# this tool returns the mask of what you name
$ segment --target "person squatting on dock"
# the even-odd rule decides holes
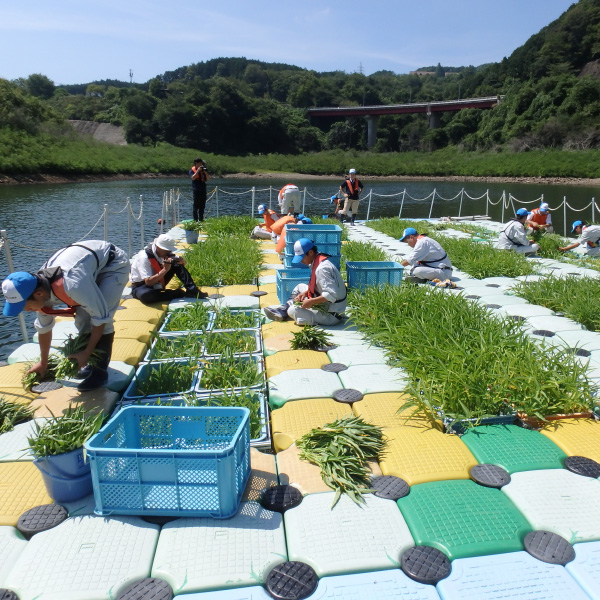
[[[559,247],[558,250],[562,252],[573,250],[577,253],[583,256],[600,256],[600,226],[596,225],[587,226],[584,221],[578,220],[572,223],[571,233],[575,233],[579,236],[577,240],[565,247]]]
[[[312,267],[309,284],[301,283],[294,288],[288,301],[282,305],[263,308],[265,315],[272,320],[281,321],[292,319],[299,325],[334,325],[340,322],[347,305],[347,293],[345,284],[337,267],[329,260],[329,256],[319,252],[314,242],[307,238],[301,238],[295,242],[292,263],[295,267],[301,264]]]
[[[257,208],[258,215],[262,215],[264,223],[255,227],[250,236],[253,239],[271,239],[272,235],[272,230],[271,228],[274,223],[280,219],[279,215],[273,210],[266,208],[264,204],[260,204]]]
[[[442,281],[451,279],[453,268],[451,262],[442,246],[436,241],[424,235],[419,235],[415,228],[409,227],[404,230],[403,235],[399,241],[405,242],[412,248],[412,252],[405,257],[400,263],[404,266],[412,266],[409,275],[406,279],[415,283],[422,283],[436,279]]]
[[[524,208],[519,208],[515,214],[515,218],[511,219],[501,232],[499,236],[497,247],[500,249],[511,250],[517,253],[528,254],[534,254],[539,250],[540,246],[527,238],[524,225],[528,215],[528,211]]]
[[[281,209],[281,214],[286,215],[292,213],[296,214],[300,213],[302,202],[300,190],[295,184],[286,184],[280,191],[278,195],[278,202]],[[293,212],[291,209],[293,205]]]
[[[553,233],[554,229],[551,220],[551,216],[549,210],[549,203],[542,202],[539,208],[534,209],[530,212],[528,214],[526,221],[526,225],[535,232],[540,232]]]
[[[75,325],[80,335],[90,335],[85,349],[69,357],[77,361],[83,381],[77,386],[80,391],[92,390],[106,383],[114,338],[114,315],[119,305],[129,274],[129,261],[125,252],[112,244],[98,240],[88,240],[68,246],[54,253],[37,273],[15,272],[2,282],[2,291],[6,300],[3,310],[4,316],[17,316],[22,310],[39,313],[34,324],[39,336],[40,361],[32,366],[29,372],[37,372],[42,379],[47,371],[55,315],[75,316]],[[87,363],[95,350],[100,356],[93,366]],[[56,304],[66,304],[69,309],[54,309]]]
[[[356,170],[352,168],[349,171],[349,177],[340,185],[340,191],[345,199],[344,208],[339,212],[341,221],[343,219],[342,215],[349,217],[352,225],[354,225],[360,201],[360,195],[363,190],[363,184],[356,177]]]
[[[199,221],[203,221],[205,208],[207,197],[207,189],[206,184],[210,179],[204,161],[200,158],[194,158],[193,165],[189,171],[189,175],[192,181],[193,201],[193,219]]]
[[[176,244],[175,240],[166,234],[162,234],[155,239],[153,243],[137,253],[132,259],[131,268],[132,296],[145,304],[151,304],[157,302],[168,302],[174,299],[185,297],[198,298],[207,298],[208,294],[199,290],[185,266],[185,259],[175,254]],[[186,289],[165,289],[167,285],[175,275]]]

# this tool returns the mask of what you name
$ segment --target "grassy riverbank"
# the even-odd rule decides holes
[[[122,175],[150,174],[179,175],[186,172],[194,156],[201,155],[207,162],[211,173],[216,176],[238,173],[257,175],[269,173],[293,173],[317,176],[338,176],[351,166],[356,168],[362,176],[494,178],[591,179],[600,178],[600,150],[575,151],[542,150],[523,153],[501,152],[461,152],[457,149],[446,149],[430,153],[387,153],[328,151],[310,154],[290,155],[255,155],[235,157],[205,153],[192,149],[184,149],[165,144],[149,147],[133,145],[121,147],[72,136],[59,137],[49,134],[30,135],[22,132],[17,136],[0,129],[0,181],[7,183],[23,181],[44,181],[45,176],[72,179]]]

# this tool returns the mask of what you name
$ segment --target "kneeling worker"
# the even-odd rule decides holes
[[[565,247],[559,247],[558,250],[564,252],[573,249],[579,254],[586,256],[600,256],[600,226],[596,225],[586,226],[584,221],[578,220],[572,223],[572,229],[571,233],[575,233],[579,236],[578,240]]]
[[[303,283],[297,285],[292,292],[290,301],[283,305],[264,308],[264,312],[267,317],[276,321],[283,321],[289,318],[295,320],[298,325],[334,325],[340,322],[347,305],[347,296],[345,284],[337,267],[329,260],[329,256],[318,252],[317,246],[309,239],[301,238],[295,242],[292,264],[297,265],[301,263],[307,266],[311,266],[311,273],[308,285]]]
[[[518,253],[527,254],[534,254],[539,250],[540,246],[527,238],[524,226],[526,220],[528,216],[528,210],[521,208],[516,211],[515,216],[505,227],[500,234],[497,247],[501,249],[511,250]]]
[[[539,208],[534,209],[527,215],[526,225],[535,232],[542,232],[553,233],[554,229],[551,220],[551,216],[549,210],[549,203],[542,202]]]
[[[412,248],[412,252],[400,263],[404,266],[412,266],[408,280],[418,283],[422,283],[427,280],[439,279],[442,280],[449,279],[452,275],[452,265],[443,247],[436,241],[426,236],[419,235],[415,228],[409,227],[404,230],[403,236],[399,241],[407,243]]]
[[[251,239],[271,239],[272,234],[272,230],[271,228],[274,223],[279,220],[279,215],[273,210],[266,208],[264,204],[262,204],[257,207],[258,214],[262,216],[264,223],[255,227],[251,234]]]
[[[4,316],[17,316],[22,310],[39,313],[34,324],[39,336],[40,361],[32,366],[29,372],[35,372],[43,379],[48,367],[48,357],[51,346],[55,315],[74,316],[76,327],[80,335],[89,335],[86,347],[76,354],[69,356],[77,361],[83,381],[77,386],[80,391],[92,390],[105,384],[108,379],[108,367],[111,356],[114,337],[113,317],[119,305],[129,272],[129,261],[125,252],[112,244],[97,240],[89,240],[71,245],[55,253],[37,273],[17,272],[11,274],[2,282],[2,291],[6,300],[3,310]],[[87,363],[95,350],[99,357],[92,366]],[[67,309],[53,308],[59,304],[67,304]]]
[[[208,294],[199,290],[185,266],[185,259],[174,254],[177,242],[166,234],[162,234],[154,240],[152,244],[137,253],[132,260],[131,269],[132,296],[145,304],[150,304],[158,302],[168,302],[174,299],[185,297],[196,298],[207,298]],[[175,275],[181,282],[185,289],[164,289]]]

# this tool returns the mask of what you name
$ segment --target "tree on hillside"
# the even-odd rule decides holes
[[[40,74],[31,74],[25,81],[25,86],[27,90],[32,96],[45,99],[49,99],[53,96],[55,88],[54,82],[44,75]]]

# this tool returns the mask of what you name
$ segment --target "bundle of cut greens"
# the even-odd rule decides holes
[[[379,460],[383,452],[386,442],[381,428],[367,423],[358,417],[352,416],[339,419],[320,428],[314,428],[295,443],[301,451],[300,458],[320,466],[323,482],[336,491],[332,507],[336,505],[342,493],[346,493],[356,504],[364,503],[363,494],[371,492],[370,486],[370,475],[367,463],[370,460]]]
[[[10,402],[0,397],[0,434],[9,432],[13,430],[15,425],[32,419],[34,410],[27,407],[21,404]]]
[[[315,350],[320,347],[330,345],[330,337],[325,330],[316,327],[311,325],[312,326],[305,326],[299,331],[293,333],[293,338],[290,343],[292,350],[304,349],[311,350]]]

